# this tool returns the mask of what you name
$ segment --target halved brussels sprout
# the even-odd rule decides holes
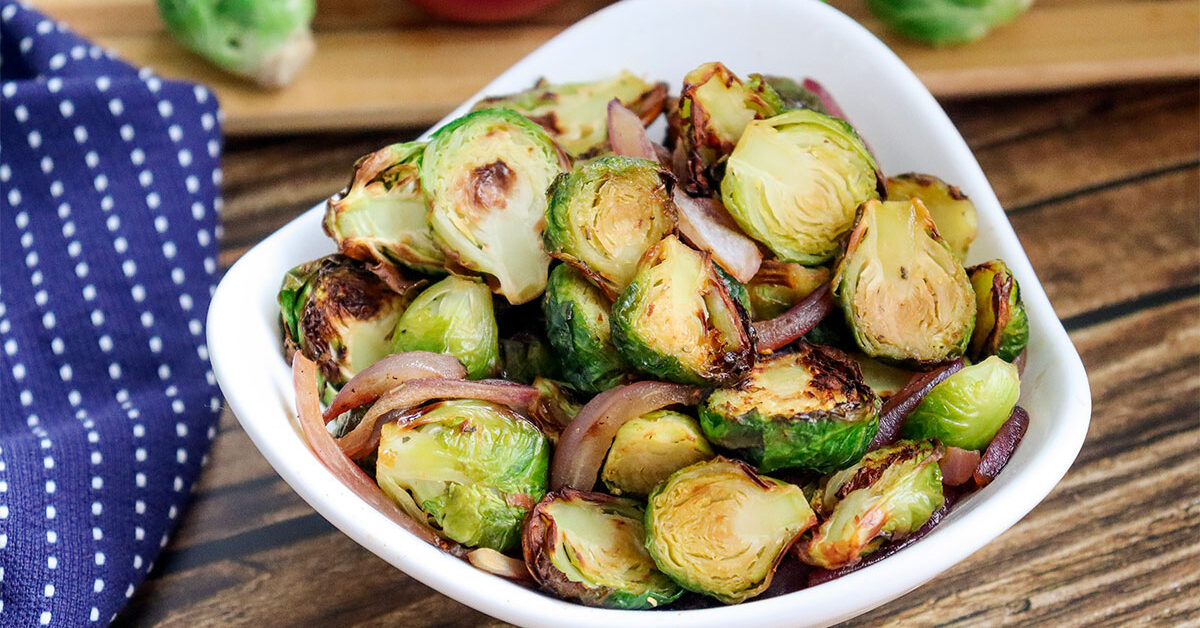
[[[685,245],[672,234],[650,248],[639,264],[634,279],[613,305],[611,325],[613,343],[627,363],[665,380],[696,385],[731,385],[743,379],[752,364],[754,349],[744,311],[731,297],[709,258]]]
[[[994,354],[1011,363],[1026,347],[1029,337],[1028,317],[1020,297],[1019,287],[1014,276],[1002,260],[997,259],[966,269],[975,293],[977,310],[975,328],[970,341],[968,353],[975,361]]]
[[[542,432],[530,422],[505,406],[477,400],[457,400],[435,403],[419,411],[419,415],[383,425],[376,463],[376,481],[386,494],[420,520],[426,520],[446,537],[469,547],[488,547],[502,552],[517,546],[524,517],[546,493],[550,447]]]
[[[885,543],[904,539],[921,527],[944,502],[941,471],[937,463],[944,450],[932,441],[899,441],[894,445],[869,452],[859,463],[832,475],[814,501],[826,517],[811,537],[797,546],[797,554],[803,562],[829,569],[835,569],[856,563],[864,556],[876,550]]]
[[[695,419],[679,412],[664,409],[652,412],[627,422],[618,429],[601,471],[601,479],[614,495],[645,496],[676,470],[713,457],[714,453]]]
[[[530,410],[529,417],[542,431],[554,446],[556,445],[563,429],[567,427],[584,405],[577,401],[573,389],[557,381],[542,377],[536,377],[531,384],[540,392],[538,399]]]
[[[515,305],[538,297],[544,289],[550,259],[541,246],[547,200],[545,192],[554,177],[569,167],[569,161],[542,127],[509,109],[486,109],[463,116],[441,128],[432,137],[421,161],[421,181],[430,209],[429,219],[436,239],[446,253],[448,263],[485,274],[494,290]]]
[[[834,292],[859,347],[869,356],[912,365],[933,364],[963,355],[971,336],[975,318],[975,296],[965,272],[947,244],[940,237],[928,212],[919,199],[901,201],[868,201],[861,206],[833,281]]]
[[[728,160],[720,188],[724,204],[744,232],[768,247],[780,260],[808,265],[821,264],[831,259],[837,251],[839,238],[853,224],[856,208],[864,201],[878,197],[876,167],[873,157],[852,127],[841,120],[812,110],[791,110],[769,119],[750,121]]]
[[[650,495],[646,513],[647,547],[659,568],[686,589],[711,596],[727,604],[739,603],[761,593],[768,588],[779,562],[800,534],[816,523],[816,518],[800,487],[759,475],[745,463],[718,457],[677,471]]]
[[[672,177],[657,162],[638,158],[610,156],[577,165],[572,171],[557,178],[551,188],[544,235],[544,247],[553,256],[577,267],[600,286],[610,298],[615,298],[630,282],[640,259],[647,249],[676,228],[676,210],[671,198]]]
[[[804,86],[801,82],[785,77],[767,75],[762,78],[776,93],[783,103],[785,109],[808,109],[827,115],[831,115],[822,101],[819,94]]]
[[[502,366],[501,378],[529,385],[539,377],[556,379],[561,376],[561,365],[549,344],[541,338],[529,332],[522,332],[510,337],[499,339],[499,348],[500,358]]]
[[[900,433],[906,438],[938,438],[944,445],[969,450],[983,450],[993,438],[1001,426],[1009,417],[1020,396],[1020,384],[1017,366],[991,355],[981,362],[961,369],[933,388],[907,418]]]
[[[557,84],[550,84],[543,79],[530,89],[506,96],[488,97],[475,104],[475,109],[502,107],[514,110],[544,127],[557,142],[572,155],[580,156],[602,145],[607,140],[607,105],[615,98],[639,116],[645,125],[651,122],[660,114],[667,95],[667,85],[663,83],[649,83],[623,69],[618,75],[592,82]]]
[[[795,263],[783,262],[776,260],[764,260],[759,270],[746,286],[748,293],[751,313],[754,320],[767,320],[777,317],[799,303],[822,284],[829,280],[831,273],[827,266],[808,267]]]
[[[864,381],[871,390],[883,400],[896,394],[910,382],[914,372],[894,366],[857,352],[850,355],[859,366]]]
[[[657,568],[645,547],[644,509],[637,502],[600,493],[593,493],[568,488],[549,494],[533,509],[523,535],[524,557],[530,572],[543,588],[558,596],[592,606],[631,610],[653,608],[667,604],[678,598],[684,591]]]
[[[931,175],[908,173],[888,178],[886,182],[887,199],[896,201],[916,198],[921,200],[928,210],[937,228],[939,235],[945,240],[960,262],[965,259],[970,246],[978,234],[976,207],[959,188]]]
[[[700,422],[706,436],[716,445],[734,450],[764,472],[785,468],[796,468],[826,472],[847,466],[862,457],[878,428],[879,399],[864,383],[857,364],[847,355],[834,348],[799,343],[794,352],[761,357],[746,379],[736,387],[715,390],[699,408]]]
[[[500,367],[497,327],[493,309],[491,292],[479,281],[451,275],[423,290],[412,302],[396,323],[392,339],[392,352],[425,351],[455,355],[466,368],[469,379],[478,379],[494,375]]]
[[[628,379],[629,368],[611,341],[611,305],[605,296],[575,268],[566,264],[561,264],[552,269],[543,302],[548,340],[556,350],[563,366],[563,378],[581,391],[595,393],[614,387]]]
[[[442,250],[433,239],[432,230],[427,219],[427,208],[420,182],[419,165],[425,146],[421,141],[394,144],[362,157],[354,164],[355,171],[349,186],[327,201],[323,229],[336,242],[342,254],[376,265],[371,269],[386,278],[398,264],[426,273],[442,273],[445,260]]]

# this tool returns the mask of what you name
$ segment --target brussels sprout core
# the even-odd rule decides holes
[[[392,352],[425,351],[451,354],[458,358],[467,369],[468,377],[472,379],[487,377],[495,373],[500,367],[498,335],[491,294],[487,287],[478,281],[455,276],[449,276],[421,292],[396,323],[392,339]]]
[[[964,368],[933,388],[906,420],[901,432],[905,438],[937,438],[947,446],[971,450],[983,450],[1010,415],[1020,396],[1020,385],[1017,367],[996,356],[992,356],[979,363]]]
[[[601,480],[616,495],[646,496],[659,484],[675,471],[699,461],[710,459],[715,455],[695,419],[679,412],[663,409],[626,422],[617,432],[601,472]]]
[[[940,235],[951,248],[960,262],[965,259],[970,246],[977,236],[977,214],[975,206],[959,188],[931,175],[910,173],[888,178],[886,182],[887,196],[888,200],[905,200],[915,198],[921,200],[929,211]]]

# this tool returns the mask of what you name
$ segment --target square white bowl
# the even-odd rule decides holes
[[[820,586],[738,605],[697,610],[618,611],[585,607],[535,592],[482,572],[424,543],[399,528],[340,484],[309,450],[296,426],[290,370],[282,356],[276,296],[283,275],[293,266],[336,250],[320,228],[323,206],[314,207],[252,248],[227,272],[215,295],[208,315],[208,343],[216,376],[229,404],[258,449],[299,495],[340,530],[396,567],[447,596],[506,621],[527,626],[731,626],[819,626],[850,618],[906,593],[959,562],[1017,522],[1050,492],[1076,457],[1087,431],[1091,407],[1089,387],[1080,358],[1055,314],[983,172],[947,116],[910,70],[883,44],[854,21],[817,0],[626,0],[582,20],[523,59],[433,128],[464,113],[479,96],[523,90],[543,75],[556,82],[597,78],[625,69],[677,86],[686,72],[705,61],[720,60],[741,76],[753,72],[819,79],[830,91],[874,150],[884,173],[926,172],[958,185],[973,199],[979,211],[979,236],[971,250],[971,263],[1003,257],[1019,280],[1032,331],[1020,402],[1032,416],[1029,431],[1004,472],[989,486],[960,503],[936,529],[914,545],[885,560]]]

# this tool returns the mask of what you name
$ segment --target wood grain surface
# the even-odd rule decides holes
[[[1200,87],[1191,81],[954,103],[948,110],[983,165],[1053,303],[1084,359],[1095,408],[1086,444],[1069,473],[1045,501],[1009,531],[928,585],[845,625],[854,626],[999,626],[1200,625],[1200,302]],[[422,586],[351,541],[317,515],[279,479],[226,412],[203,478],[172,542],[117,623],[121,626],[488,626],[501,624]],[[226,151],[223,267],[267,234],[345,183],[353,158],[383,144],[416,136],[417,130],[237,140]]]

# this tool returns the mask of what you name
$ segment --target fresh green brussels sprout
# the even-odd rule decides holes
[[[612,343],[611,334],[611,304],[599,289],[585,278],[579,270],[567,264],[559,264],[551,272],[543,302],[548,340],[557,352],[563,366],[563,378],[580,391],[595,393],[611,388],[627,380],[629,368]]]
[[[708,257],[690,248],[673,235],[669,235],[646,252],[631,283],[613,304],[611,324],[613,342],[626,362],[645,372],[666,380],[694,385],[730,385],[742,380],[752,365],[754,349],[744,310],[732,299]]]
[[[284,343],[289,359],[294,351],[300,350],[317,364],[322,381],[323,396],[327,397],[356,373],[390,354],[390,334],[410,303],[410,297],[395,292],[360,262],[338,253],[296,266],[285,275],[277,298],[280,308]]]
[[[630,282],[640,259],[647,249],[676,228],[676,210],[671,198],[672,177],[654,161],[632,157],[610,156],[579,164],[570,172],[558,177],[550,189],[544,236],[545,249],[553,256],[576,266],[603,289],[610,299],[616,297]]]
[[[661,409],[628,421],[618,429],[601,470],[601,479],[613,494],[644,497],[676,470],[716,456],[695,419],[677,411]]]
[[[478,281],[452,275],[445,278],[422,291],[412,302],[396,323],[392,338],[392,352],[427,351],[455,355],[467,369],[468,378],[478,379],[494,375],[500,367],[498,332],[493,309],[491,293],[485,285]]]
[[[1024,351],[1029,339],[1028,318],[1019,294],[1019,287],[1014,276],[1002,260],[997,259],[966,269],[976,296],[976,325],[970,341],[968,352],[972,359],[979,360],[991,354],[1011,362]]]
[[[613,99],[617,99],[641,118],[644,124],[652,122],[660,113],[667,95],[667,85],[663,83],[649,83],[624,70],[617,75],[592,82],[551,85],[543,79],[530,89],[510,95],[486,98],[475,104],[475,110],[502,107],[512,109],[543,126],[558,143],[573,156],[580,156],[593,151],[607,140],[607,106]]]
[[[969,43],[982,37],[994,28],[1011,20],[1025,11],[1032,5],[1033,0],[867,0],[867,6],[876,17],[890,28],[907,37],[934,46],[944,46]]]
[[[928,210],[937,228],[939,234],[951,248],[960,262],[965,259],[969,248],[978,233],[977,212],[973,203],[959,188],[931,175],[909,173],[887,178],[886,182],[887,198],[893,200],[920,199]]]
[[[975,296],[964,269],[939,235],[928,212],[919,199],[901,201],[868,201],[861,206],[833,279],[834,294],[842,309],[859,347],[869,356],[911,365],[933,364],[963,355],[970,339],[975,320]]]
[[[569,167],[569,161],[543,128],[509,109],[486,109],[462,116],[435,132],[422,158],[421,183],[430,208],[429,219],[434,235],[451,264],[485,274],[494,290],[515,304],[531,301],[544,291],[550,259],[541,246],[547,201],[545,191],[556,176]]]
[[[556,379],[561,376],[561,366],[553,350],[545,340],[531,333],[523,332],[511,337],[499,339],[499,351],[502,366],[502,378],[524,384],[532,384],[538,377]]]
[[[447,538],[469,547],[487,547],[503,552],[517,546],[524,517],[544,495],[547,489],[550,446],[541,431],[527,420],[503,405],[477,400],[442,401],[425,407],[417,416],[383,424],[376,463],[376,480],[383,492],[406,509],[418,508],[412,515],[431,524]]]
[[[733,450],[765,473],[786,467],[826,472],[847,466],[862,457],[878,428],[879,399],[863,381],[858,365],[848,356],[835,348],[800,343],[794,352],[761,357],[745,380],[737,387],[716,389],[699,408],[700,423],[705,435],[716,445]]]
[[[647,548],[661,570],[686,589],[711,596],[727,604],[739,603],[761,593],[768,588],[778,564],[798,536],[816,523],[816,518],[801,488],[756,473],[745,463],[718,457],[676,471],[649,496],[646,514]]]
[[[772,88],[782,101],[785,110],[798,109],[807,109],[828,115],[832,115],[823,102],[820,95],[802,84],[790,78],[770,75],[762,77],[764,81]]]
[[[996,356],[990,356],[981,362],[965,367],[930,390],[904,422],[901,433],[904,438],[938,438],[944,445],[969,450],[984,450],[1001,426],[1009,417],[1021,394],[1018,367]]]
[[[723,202],[743,232],[767,246],[781,261],[818,265],[830,260],[836,253],[840,237],[853,224],[856,208],[865,201],[879,197],[875,160],[852,127],[842,120],[813,111],[800,109],[789,111],[771,118],[749,122],[726,164],[725,176],[720,185]]]
[[[530,572],[543,588],[563,598],[577,600],[586,605],[629,610],[653,608],[668,604],[680,596],[683,590],[657,568],[645,545],[645,515],[641,505],[630,499],[566,488],[547,495],[534,509],[525,527],[523,542],[525,560]]]
[[[867,453],[860,462],[831,476],[814,500],[825,518],[814,534],[797,546],[797,554],[803,562],[828,569],[835,569],[855,563],[887,542],[902,540],[920,528],[944,502],[941,471],[937,463],[943,452],[941,446],[927,441],[904,441]]]
[[[799,303],[820,286],[829,280],[831,273],[827,266],[807,267],[799,264],[774,260],[764,260],[759,270],[746,286],[753,320],[769,320],[779,316]]]

